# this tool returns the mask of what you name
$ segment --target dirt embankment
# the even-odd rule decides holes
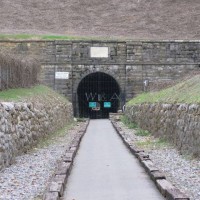
[[[14,2],[11,0],[2,0],[0,3],[0,33],[19,33],[42,34],[51,34],[85,36],[97,36],[109,38],[117,37],[118,38],[143,39],[200,39],[200,4],[199,0],[194,0],[190,1],[186,0],[126,0],[123,1],[119,0],[92,0],[33,0],[15,0]]]

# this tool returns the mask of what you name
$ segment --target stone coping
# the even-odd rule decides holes
[[[74,160],[78,150],[80,146],[81,141],[83,137],[86,132],[87,128],[89,124],[89,120],[82,126],[82,130],[78,132],[77,132],[76,136],[71,143],[65,154],[63,155],[62,159],[59,163],[57,168],[50,182],[44,195],[43,196],[43,200],[58,200],[62,199],[67,182],[69,176],[72,169]]]
[[[146,172],[147,172],[151,179],[155,184],[162,195],[168,200],[190,200],[190,198],[179,190],[177,187],[167,180],[165,174],[156,167],[150,158],[148,154],[147,155],[143,149],[139,149],[133,145],[131,140],[128,135],[123,132],[121,128],[116,122],[117,121],[120,119],[118,118],[115,119],[116,115],[113,117],[112,118],[112,114],[110,118],[113,126],[125,145],[131,152],[139,161],[144,168]]]
[[[120,40],[112,39],[91,39],[92,40],[88,39],[84,40],[78,39],[64,40],[60,39],[52,40],[45,39],[47,40],[41,39],[32,39],[34,40],[28,39],[16,39],[18,40],[12,39],[4,39],[6,40],[0,39],[0,43],[3,42],[19,43],[23,43],[30,42],[28,43],[37,42],[55,42],[59,44],[61,41],[61,45],[63,43],[69,44],[76,43],[118,43],[133,44],[150,43],[200,43],[200,40],[183,40],[179,39],[169,40],[142,40],[144,39],[139,40],[119,39]]]

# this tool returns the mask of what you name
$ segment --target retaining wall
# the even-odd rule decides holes
[[[21,153],[25,152],[38,142],[41,138],[62,128],[67,122],[71,121],[72,117],[72,107],[71,103],[64,102],[59,100],[59,98],[51,98],[51,101],[48,101],[47,98],[40,98],[38,102],[32,103],[20,103],[4,102],[0,103],[0,170],[5,167],[13,163],[15,156]]]
[[[141,128],[149,131],[156,136],[160,137],[165,138],[171,142],[176,145],[176,146],[181,152],[188,153],[196,157],[200,157],[200,114],[200,105],[194,104],[142,104],[140,105],[129,106],[126,110],[126,115]]]

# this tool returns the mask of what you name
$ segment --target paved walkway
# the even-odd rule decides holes
[[[87,132],[83,139],[77,156],[74,165],[72,172],[69,178],[65,194],[64,200],[135,200],[160,200],[164,199],[137,160],[129,151],[122,142],[112,126],[111,122],[108,120],[91,120],[87,130]]]

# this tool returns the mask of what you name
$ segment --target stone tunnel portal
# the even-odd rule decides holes
[[[85,117],[94,119],[103,118],[107,118],[109,117],[109,113],[112,112],[116,113],[119,107],[120,101],[120,88],[116,80],[111,76],[105,73],[100,72],[96,72],[88,75],[84,78],[83,78],[78,87],[77,94],[78,94],[79,116],[80,117]]]

